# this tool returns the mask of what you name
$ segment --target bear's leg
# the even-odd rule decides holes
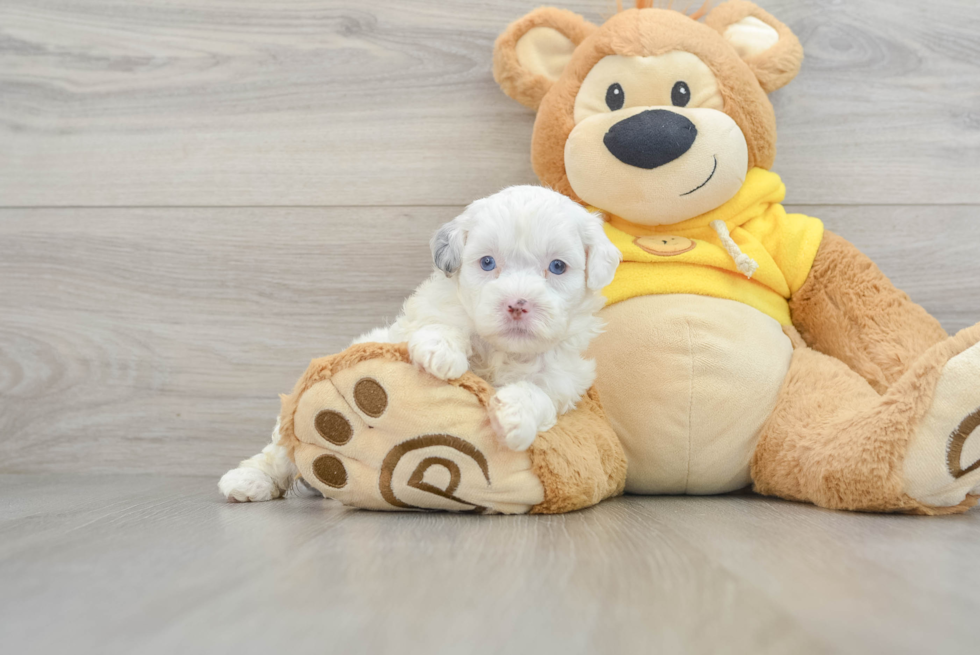
[[[826,231],[807,280],[790,301],[792,320],[805,342],[812,348],[842,361],[859,374],[879,393],[883,393],[901,378],[929,348],[946,340],[948,336],[938,321],[901,291],[896,288],[872,261],[846,240]]]
[[[405,345],[367,343],[356,345],[338,355],[314,361],[289,397],[284,397],[279,442],[290,451],[302,477],[328,497],[356,507],[380,510],[431,509],[484,513],[553,513],[583,508],[622,491],[626,467],[623,451],[603,416],[596,396],[584,398],[577,409],[562,416],[555,427],[539,436],[526,453],[509,450],[494,434],[485,408],[494,390],[471,372],[449,383],[439,380],[410,364]]]
[[[752,477],[757,492],[807,502],[834,509],[931,514],[961,513],[976,503],[980,483],[980,324],[930,348],[881,396],[863,378],[840,361],[806,347],[798,337],[789,372],[774,411],[763,430],[752,461]]]

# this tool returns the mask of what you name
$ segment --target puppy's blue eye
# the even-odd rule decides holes
[[[566,263],[561,260],[556,259],[552,261],[549,265],[549,271],[556,275],[560,275],[564,273],[567,267]]]
[[[494,258],[489,256],[484,256],[480,261],[481,268],[485,271],[491,271],[496,268],[496,264]]]

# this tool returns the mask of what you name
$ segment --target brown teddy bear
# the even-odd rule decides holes
[[[541,8],[513,23],[496,42],[494,75],[504,92],[537,112],[530,155],[541,182],[607,215],[606,231],[625,259],[605,293],[607,330],[591,348],[598,367],[596,389],[525,453],[510,452],[494,439],[484,409],[493,389],[472,374],[446,384],[412,368],[403,347],[367,343],[314,363],[283,405],[281,443],[289,448],[305,480],[346,504],[377,509],[430,508],[466,511],[557,512],[584,507],[624,491],[643,494],[717,494],[752,486],[757,492],[837,509],[928,514],[960,513],[975,504],[980,484],[980,324],[949,337],[936,320],[894,287],[871,261],[812,217],[788,214],[781,205],[786,189],[770,168],[775,156],[776,122],[767,94],[793,80],[803,59],[802,45],[787,27],[749,1],[733,0],[690,16],[641,1],[597,27],[572,12]]]

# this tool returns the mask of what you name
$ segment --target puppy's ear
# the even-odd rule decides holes
[[[604,222],[600,215],[589,213],[582,225],[582,236],[586,249],[586,282],[589,290],[599,290],[609,285],[613,280],[617,268],[622,258],[622,253],[612,243],[606,235],[603,228]]]
[[[448,277],[454,275],[459,269],[461,265],[463,248],[465,244],[466,234],[465,222],[468,215],[466,211],[452,221],[439,228],[430,241],[430,246],[434,265]]]
[[[495,43],[493,68],[494,78],[507,95],[532,109],[536,109],[544,96],[559,77],[579,44],[596,29],[594,25],[575,13],[550,7],[543,7],[535,10],[510,25]]]
[[[803,49],[799,40],[787,26],[748,0],[729,0],[713,9],[706,17],[705,23],[723,35],[754,73],[764,91],[769,93],[789,83],[799,71],[803,58]]]

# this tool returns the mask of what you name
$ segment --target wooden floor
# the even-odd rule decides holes
[[[3,0],[0,17],[0,645],[19,652],[307,651],[500,652],[979,652],[980,512],[936,520],[840,514],[752,497],[623,499],[564,518],[485,518],[357,513],[311,498],[251,506],[224,505],[213,488],[217,475],[263,445],[278,409],[277,393],[288,391],[311,358],[338,351],[354,336],[382,322],[429,270],[427,237],[470,201],[510,184],[534,182],[528,156],[533,115],[502,95],[489,74],[492,42],[505,25],[539,4],[534,0]],[[781,130],[776,167],[788,186],[787,208],[813,215],[859,246],[951,332],[980,321],[980,5],[974,0],[756,0],[799,34],[808,55],[798,80],[772,96]],[[613,0],[562,0],[559,4],[599,22]]]
[[[713,498],[622,498],[567,516],[484,517],[440,514],[380,514],[347,510],[322,499],[304,498],[253,505],[223,503],[214,494],[214,479],[192,477],[0,475],[0,581],[0,636],[5,652],[138,653],[537,653],[587,654],[604,653],[976,653],[980,594],[980,512],[946,519],[837,513],[753,496]]]

